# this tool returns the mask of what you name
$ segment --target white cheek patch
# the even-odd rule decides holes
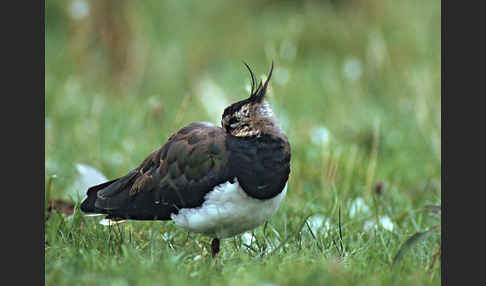
[[[273,111],[267,102],[264,102],[257,110],[259,116],[266,117],[273,117],[274,115]]]

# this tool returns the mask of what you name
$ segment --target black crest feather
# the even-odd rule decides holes
[[[255,84],[255,77],[253,72],[249,66],[246,62],[243,62],[245,66],[246,66],[250,73],[251,79],[251,85],[250,100],[261,101],[264,97],[265,96],[267,87],[272,75],[274,64],[272,60],[271,70],[264,84],[261,80],[258,85],[257,87]]]

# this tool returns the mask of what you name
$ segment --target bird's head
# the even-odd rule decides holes
[[[224,111],[221,123],[226,132],[234,136],[242,137],[255,136],[260,135],[275,125],[275,119],[272,111],[269,105],[265,102],[264,98],[266,94],[268,84],[271,78],[273,69],[273,61],[272,64],[271,69],[265,83],[260,82],[257,86],[255,81],[255,77],[252,71],[248,65],[244,63],[250,73],[252,83],[251,88],[250,97],[241,101],[235,103],[227,107]]]

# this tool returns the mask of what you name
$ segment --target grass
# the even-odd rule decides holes
[[[178,229],[170,222],[128,222],[110,228],[98,224],[99,218],[82,216],[77,208],[71,217],[53,212],[45,222],[45,276],[47,285],[386,285],[440,285],[440,263],[434,262],[440,239],[439,232],[434,232],[416,244],[392,267],[393,259],[407,239],[439,223],[439,219],[429,216],[423,209],[428,205],[440,205],[441,158],[440,143],[440,1],[248,1],[231,4],[227,1],[146,1],[142,4],[131,1],[47,1],[46,7],[45,130],[46,199],[75,199],[69,191],[76,179],[75,164],[80,163],[95,167],[108,178],[120,176],[136,166],[153,150],[160,147],[171,134],[190,122],[203,121],[219,122],[221,103],[236,101],[248,96],[249,76],[241,61],[249,62],[258,77],[267,73],[273,59],[276,65],[269,100],[290,138],[292,149],[291,174],[287,197],[276,215],[265,225],[247,234],[223,241],[221,255],[214,261],[208,252],[210,239]],[[83,7],[90,12],[83,18]]]

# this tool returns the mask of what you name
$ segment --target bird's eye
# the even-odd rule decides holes
[[[237,123],[237,119],[235,117],[231,117],[228,123],[230,125],[234,125],[232,124]]]

